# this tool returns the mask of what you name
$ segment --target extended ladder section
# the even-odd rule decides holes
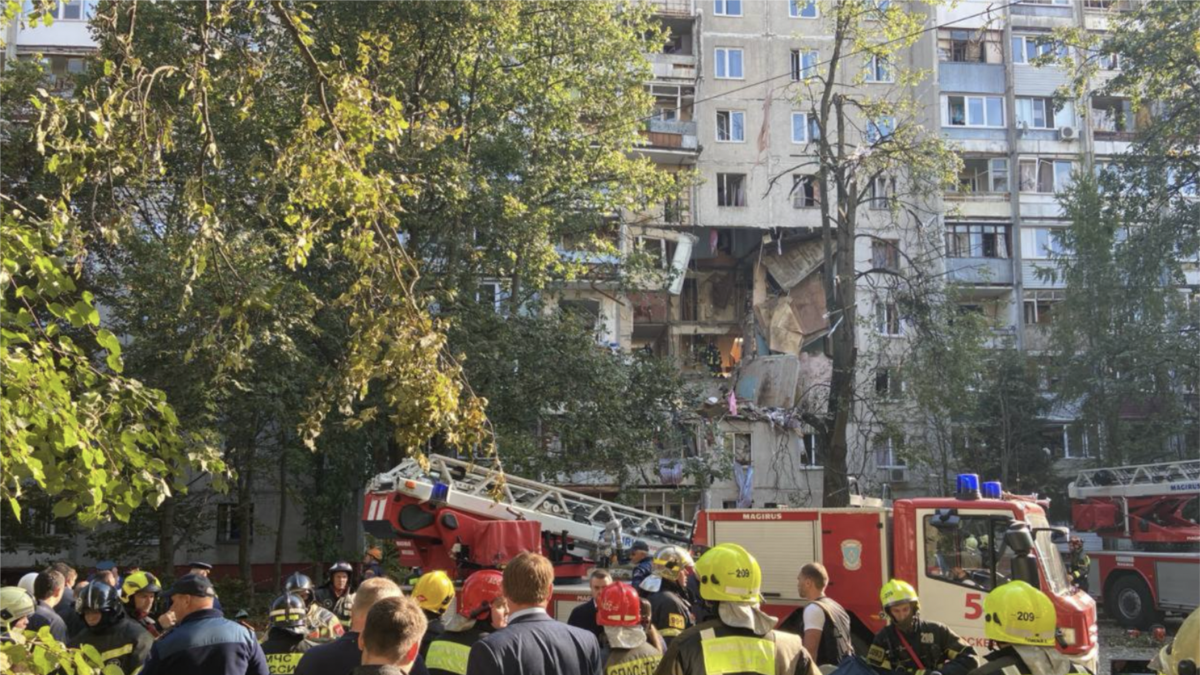
[[[1083,471],[1069,487],[1069,494],[1072,500],[1072,518],[1076,529],[1098,533],[1101,537],[1124,538],[1136,543],[1151,545],[1196,545],[1200,540],[1200,527],[1187,510],[1200,494],[1200,461],[1191,460],[1157,464],[1098,469]]]
[[[1200,494],[1200,460],[1183,461],[1122,467],[1093,469],[1080,472],[1076,480],[1069,485],[1069,495],[1071,499],[1154,497],[1170,495]]]
[[[689,542],[692,528],[689,523],[534,481],[506,475],[500,468],[493,469],[439,455],[430,455],[428,471],[415,459],[408,459],[390,471],[375,476],[368,484],[367,493],[399,492],[420,500],[444,504],[464,512],[491,518],[528,520],[542,522],[543,530],[555,533],[565,532],[576,544],[597,552],[629,548],[636,538],[645,541],[653,551],[665,545],[685,545]]]

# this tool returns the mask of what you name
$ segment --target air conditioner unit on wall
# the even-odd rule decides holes
[[[1078,136],[1078,132],[1076,128],[1068,126],[1059,128],[1059,138],[1062,140],[1075,140]]]
[[[908,482],[907,467],[882,467],[880,470],[880,480],[891,483],[904,483]]]

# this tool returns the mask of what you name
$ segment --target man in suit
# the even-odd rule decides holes
[[[465,675],[601,675],[602,665],[599,643],[592,633],[555,621],[546,612],[553,586],[554,570],[549,560],[538,554],[526,552],[515,557],[503,571],[503,589],[511,612],[507,627],[480,640],[471,647]]]
[[[584,629],[596,635],[598,640],[605,630],[597,624],[597,601],[602,591],[609,585],[613,583],[613,579],[610,573],[603,569],[594,569],[590,575],[589,582],[592,598],[588,602],[577,606],[572,610],[567,622],[569,625]]]

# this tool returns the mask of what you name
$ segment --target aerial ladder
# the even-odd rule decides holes
[[[403,564],[424,569],[442,569],[461,579],[475,569],[500,567],[523,549],[543,552],[555,565],[557,578],[581,578],[591,567],[619,565],[626,561],[634,540],[645,541],[652,551],[667,545],[689,545],[692,524],[547,484],[505,474],[497,463],[489,466],[432,454],[425,465],[413,457],[368,481],[363,508],[364,530],[378,538],[396,541]]]
[[[1166,611],[1190,612],[1200,604],[1200,524],[1197,519],[1200,496],[1200,459],[1151,464],[1083,470],[1069,486],[1074,527],[1077,531],[1092,532],[1102,538],[1103,550],[1089,553],[1092,563],[1089,575],[1089,588],[1104,604],[1105,610],[1125,626],[1148,627],[1159,622]]]

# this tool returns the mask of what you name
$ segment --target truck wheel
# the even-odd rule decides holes
[[[1116,581],[1110,591],[1105,603],[1105,609],[1122,627],[1147,629],[1152,625],[1162,620],[1162,613],[1155,608],[1153,599],[1149,590],[1141,578],[1133,575],[1126,575]]]

